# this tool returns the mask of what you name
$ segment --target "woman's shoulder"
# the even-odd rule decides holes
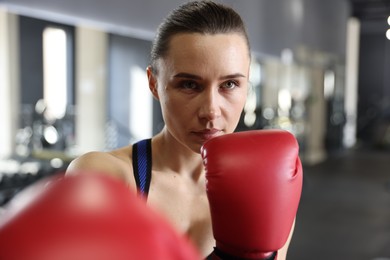
[[[106,152],[98,151],[94,151],[88,152],[78,157],[71,162],[67,170],[67,174],[76,174],[80,172],[99,173],[107,174],[124,180],[127,182],[132,182],[132,178],[130,178],[133,170],[132,165],[131,154],[132,148],[129,146]]]
[[[123,149],[117,149],[119,150],[108,151],[102,152],[104,151],[91,151],[81,155],[74,160],[73,159],[72,164],[75,164],[79,166],[103,166],[107,164],[109,164],[116,163],[120,163],[125,160],[127,156],[124,153]]]

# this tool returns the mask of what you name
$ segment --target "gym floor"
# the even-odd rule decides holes
[[[304,166],[304,186],[297,217],[296,227],[287,258],[289,260],[390,260],[390,151],[370,148],[361,148],[331,154],[325,162],[312,166]]]

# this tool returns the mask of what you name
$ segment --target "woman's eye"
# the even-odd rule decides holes
[[[196,82],[192,81],[187,81],[185,82],[184,82],[181,84],[184,89],[194,90],[198,88],[198,84]]]
[[[234,81],[230,80],[231,81],[224,82],[222,85],[223,88],[229,89],[233,89],[239,85]]]

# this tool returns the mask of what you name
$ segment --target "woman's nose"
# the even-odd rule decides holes
[[[200,101],[199,117],[208,121],[211,121],[221,116],[221,99],[219,95],[217,90],[207,90],[202,93],[202,97]]]

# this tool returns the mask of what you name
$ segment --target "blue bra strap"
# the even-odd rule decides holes
[[[133,171],[138,191],[143,196],[147,197],[149,190],[151,179],[151,169],[152,165],[151,154],[151,139],[145,139],[133,144],[132,156],[133,164]]]

